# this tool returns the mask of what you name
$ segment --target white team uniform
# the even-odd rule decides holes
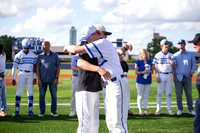
[[[36,56],[33,52],[29,50],[28,54],[26,54],[22,49],[20,52],[16,54],[13,63],[13,69],[14,69],[18,68],[18,72],[17,85],[17,89],[16,96],[20,96],[21,97],[23,93],[25,85],[27,86],[27,92],[28,96],[33,96],[33,66],[36,62]],[[15,76],[15,70],[13,70],[12,75],[13,73],[12,77],[14,80]]]
[[[99,62],[99,66],[108,70],[108,71],[111,75],[111,80],[109,80],[107,85],[106,86],[105,107],[106,117],[106,121],[109,132],[121,133],[124,132],[128,133],[127,124],[128,111],[128,107],[130,95],[130,86],[129,86],[127,78],[123,78],[123,71],[120,63],[118,54],[112,43],[105,39],[100,39],[98,40],[84,46],[87,52],[91,58],[97,57]],[[126,89],[127,87],[129,90],[128,92]]]
[[[161,81],[159,84],[157,81],[157,110],[161,110],[161,106],[162,98],[164,90],[165,87],[166,94],[167,110],[170,110],[171,108],[171,96],[173,87],[172,84],[172,77],[171,75],[172,71],[172,67],[170,61],[169,57],[168,59],[167,56],[168,55],[169,55],[172,57],[174,55],[168,52],[165,55],[165,53],[161,51],[157,53],[154,58],[153,63],[157,65],[158,65],[158,69],[159,75]]]

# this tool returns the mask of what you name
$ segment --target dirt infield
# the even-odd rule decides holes
[[[8,76],[5,77],[9,77],[11,78],[6,78],[5,81],[6,85],[12,85],[12,81],[11,76],[12,78],[11,74]],[[72,74],[60,74],[59,77],[72,77]],[[134,75],[128,75],[127,78],[135,78],[138,76]],[[195,82],[196,81],[196,77],[192,77],[192,81]],[[153,79],[157,78],[155,77],[157,76],[152,76]],[[62,84],[62,82],[59,82],[59,84]]]

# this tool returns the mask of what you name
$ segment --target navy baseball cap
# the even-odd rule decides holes
[[[28,48],[29,49],[31,47],[29,39],[24,39],[23,38],[22,43],[23,48]]]
[[[193,40],[189,41],[189,43],[193,43],[195,46],[199,41],[200,43],[200,33],[197,33],[194,38]]]
[[[178,44],[186,44],[185,41],[186,40],[180,39],[178,42]]]

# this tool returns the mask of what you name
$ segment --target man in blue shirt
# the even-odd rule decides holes
[[[195,107],[196,111],[196,113],[193,125],[194,125],[194,133],[200,133],[200,66],[198,66],[197,73],[197,77],[196,86],[199,93],[199,96],[197,100],[196,101]],[[192,41],[189,41],[189,43],[193,43],[194,44],[193,46],[196,50],[196,52],[200,52],[200,33],[197,33]]]
[[[182,115],[183,106],[182,103],[182,99],[183,87],[187,98],[188,111],[189,111],[188,113],[192,115],[195,115],[195,112],[193,107],[192,90],[192,76],[196,69],[196,61],[193,54],[185,49],[186,44],[184,39],[183,41],[182,39],[178,41],[180,51],[176,52],[173,57],[174,62],[175,60],[176,67],[173,72],[175,88],[176,92],[177,108],[178,108],[177,115]]]
[[[57,106],[57,91],[58,79],[60,71],[60,61],[57,54],[56,54],[51,51],[50,50],[50,42],[46,41],[45,40],[42,44],[42,47],[44,52],[39,55],[36,62],[38,79],[39,93],[39,101],[40,109],[41,113],[37,116],[41,116],[41,117],[45,115],[45,96],[47,88],[48,85],[49,87],[52,99],[51,108],[51,115],[56,116],[58,116],[57,112],[56,114]]]
[[[73,72],[72,71],[73,76],[72,74],[72,80],[71,78],[72,82],[71,80],[72,85],[71,88],[72,92],[71,103],[71,108],[69,116],[74,116],[75,108],[75,92],[77,91],[78,87],[78,71],[77,62],[78,54],[74,56],[73,57],[71,61],[71,68]]]

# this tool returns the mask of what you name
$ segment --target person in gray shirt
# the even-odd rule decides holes
[[[41,117],[45,115],[45,96],[47,88],[48,85],[49,87],[52,99],[51,106],[51,115],[56,116],[60,116],[56,113],[57,107],[57,91],[58,79],[60,71],[60,60],[58,57],[58,55],[51,51],[50,50],[50,42],[46,41],[45,40],[42,44],[42,47],[44,52],[39,55],[36,62],[38,79],[39,93],[39,104],[41,113],[37,116],[41,116]]]

